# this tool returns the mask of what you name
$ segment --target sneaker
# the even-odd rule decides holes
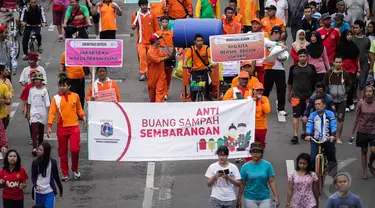
[[[74,179],[76,180],[80,180],[81,178],[81,174],[78,170],[77,172],[74,172]]]
[[[358,103],[357,99],[354,99],[353,102],[354,104]]]
[[[301,140],[305,140],[306,134],[301,134],[300,138]]]
[[[39,46],[37,51],[39,52],[37,53],[43,53],[43,50],[41,46]]]
[[[355,105],[353,104],[349,106],[349,108],[352,112],[355,108]]]
[[[61,35],[59,35],[58,40],[58,42],[62,42],[64,39],[65,38]]]
[[[28,55],[24,54],[22,57],[23,60],[28,60]]]
[[[345,111],[347,112],[350,112],[350,109],[348,108],[347,107]]]
[[[145,81],[146,79],[146,75],[144,74],[142,74],[139,80],[140,81]]]
[[[286,111],[282,110],[277,112],[279,113],[278,114],[281,116],[287,116],[287,115]]]
[[[61,179],[63,182],[67,182],[69,180],[69,176],[68,175],[66,176],[62,176]]]
[[[298,144],[298,137],[297,136],[293,136],[291,140],[291,143],[294,144]]]
[[[168,100],[168,96],[166,94],[164,97],[164,100]]]
[[[29,145],[32,145],[33,144],[33,140],[30,140]]]
[[[32,153],[32,154],[35,158],[37,155],[37,149],[35,148],[33,148]]]

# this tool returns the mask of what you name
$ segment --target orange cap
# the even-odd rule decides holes
[[[249,61],[244,61],[241,63],[241,67],[248,65],[252,66],[251,65],[251,62]]]
[[[249,79],[249,73],[245,71],[241,71],[239,75],[239,78],[245,78]]]
[[[261,24],[261,22],[259,18],[254,18],[251,20],[251,24],[253,21],[259,22],[257,23]]]
[[[264,87],[262,83],[260,82],[256,83],[253,87],[254,90],[256,90],[260,89],[264,90]]]

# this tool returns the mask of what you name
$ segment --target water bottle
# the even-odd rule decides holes
[[[272,208],[277,208],[277,204],[275,200],[272,200]]]

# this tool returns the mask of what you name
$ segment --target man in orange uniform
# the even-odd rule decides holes
[[[149,98],[150,102],[164,102],[165,91],[166,85],[166,78],[164,70],[164,61],[165,61],[171,58],[167,53],[161,51],[159,47],[160,45],[160,41],[161,37],[153,33],[149,39],[151,46],[147,54],[148,58],[148,65],[149,69],[148,74],[148,90]]]
[[[230,0],[228,6],[232,8],[233,8],[234,12],[233,16],[233,20],[241,24],[241,32],[243,32],[244,23],[244,19],[242,15],[237,12],[238,8],[237,7],[237,0]],[[222,19],[223,20],[227,19],[226,18],[225,14],[223,14]]]
[[[110,93],[115,93],[116,95],[116,102],[120,102],[120,93],[119,88],[115,81],[111,80],[107,75],[107,68],[105,67],[98,67],[96,71],[98,78],[94,83],[94,96],[92,93],[92,84],[90,84],[89,90],[87,94],[86,99],[88,101],[95,101],[99,91],[104,91],[109,90],[113,91]]]
[[[245,99],[250,96],[251,96],[251,92],[249,88],[248,87],[247,88],[250,77],[249,78],[249,73],[245,71],[241,71],[238,77],[239,77],[237,84],[238,85],[231,85],[233,86],[229,89],[228,89],[223,98],[223,100],[228,100]]]
[[[138,3],[140,10],[133,14],[131,24],[133,25],[132,28],[133,30],[137,29],[137,49],[139,58],[140,66],[140,75],[141,75],[139,80],[142,81],[146,80],[146,74],[148,69],[147,62],[147,50],[150,48],[149,37],[153,34],[159,29],[159,25],[156,16],[151,13],[148,8],[148,0],[139,0]]]
[[[78,94],[72,92],[68,89],[71,87],[71,81],[68,77],[63,77],[58,81],[59,87],[59,93],[53,97],[51,103],[49,111],[47,136],[51,138],[52,132],[52,126],[54,122],[57,112],[58,116],[57,130],[58,148],[58,152],[60,159],[60,165],[62,173],[62,181],[67,181],[69,178],[68,149],[68,143],[70,140],[70,147],[72,167],[71,168],[74,173],[74,177],[77,181],[81,178],[81,174],[78,170],[79,155],[80,149],[80,132],[77,113],[82,119],[86,127],[86,117],[84,112],[81,106],[80,100]]]
[[[260,8],[259,5],[259,0],[239,0],[237,1],[238,3],[239,13],[243,16],[244,20],[244,25],[243,29],[244,33],[251,31],[251,20],[254,18],[259,17]]]
[[[285,31],[284,20],[275,16],[277,8],[273,5],[269,6],[270,7],[265,8],[268,12],[268,16],[263,18],[261,21],[261,24],[264,32],[268,33],[268,35],[271,35],[272,28],[275,26],[277,26],[281,27],[282,31]]]
[[[256,77],[252,76],[251,75],[250,71],[251,67],[251,62],[247,61],[243,61],[241,64],[241,72],[244,71],[248,73],[249,75],[249,80],[247,86],[248,89],[251,90],[252,90],[255,84],[259,82],[259,81]],[[239,76],[238,76],[234,78],[233,78],[231,86],[233,87],[238,85],[239,80]]]
[[[168,11],[168,6],[166,0],[162,0],[159,2],[154,2],[150,3],[150,9],[153,15],[160,21],[160,19],[161,17],[166,15]]]
[[[164,63],[165,68],[164,69],[166,77],[166,83],[167,85],[165,89],[165,94],[164,99],[167,100],[168,98],[168,93],[170,86],[172,76],[172,72],[175,65],[175,49],[173,43],[173,31],[168,29],[169,22],[169,18],[166,16],[164,16],[160,18],[161,26],[162,24],[162,29],[157,31],[156,34],[160,37],[162,37],[162,40],[160,42],[161,50],[165,52],[172,57],[171,58],[170,60],[166,60]]]
[[[62,54],[60,66],[60,72],[65,72],[70,80],[71,80],[71,91],[76,93],[79,95],[82,107],[83,108],[84,108],[85,94],[85,75],[84,70],[82,66],[65,66],[65,57],[66,53],[65,50]]]
[[[188,16],[192,18],[193,16],[193,6],[191,0],[168,0],[168,14],[169,18],[173,20],[176,19],[183,19],[187,17]]]
[[[223,28],[224,34],[240,34],[241,32],[241,24],[235,21],[234,21],[233,17],[234,11],[232,7],[226,7],[224,12],[225,14],[225,19],[222,20],[223,24]]]

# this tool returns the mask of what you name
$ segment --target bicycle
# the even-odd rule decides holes
[[[208,67],[198,71],[202,74],[199,74],[196,73],[195,76],[194,81],[193,78],[190,84],[190,90],[191,92],[195,92],[196,94],[195,102],[201,102],[205,101],[205,95],[206,87],[207,77],[211,71],[211,67]],[[193,72],[191,67],[187,67],[187,70],[188,68],[190,74]]]
[[[67,25],[63,28],[66,30],[68,28],[73,28],[77,31],[76,32],[72,34],[72,38],[75,39],[81,38],[80,37],[79,30],[80,28],[84,28],[86,33],[88,34],[88,29],[89,25],[77,26],[71,25]],[[65,32],[66,34],[66,31]]]
[[[17,58],[19,57],[20,53],[21,39],[20,41],[19,34],[20,34],[18,28],[16,18],[14,18],[14,13],[20,12],[19,11],[19,9],[8,9],[5,11],[10,12],[9,16],[11,16],[10,20],[7,23],[8,37],[11,47],[13,47],[15,51],[16,57]]]
[[[28,46],[29,44],[29,51],[32,52],[37,52],[38,46],[35,33],[35,30],[32,29],[31,32],[32,30],[30,37],[29,42]],[[30,25],[28,24],[25,26],[33,28],[42,27],[41,25]]]
[[[324,182],[326,171],[327,163],[326,165],[326,160],[327,160],[324,154],[322,145],[328,141],[321,141],[323,140],[317,141],[315,138],[311,137],[311,140],[317,144],[318,144],[318,153],[315,158],[315,171],[318,177],[318,187],[319,195],[321,195],[324,184]]]

